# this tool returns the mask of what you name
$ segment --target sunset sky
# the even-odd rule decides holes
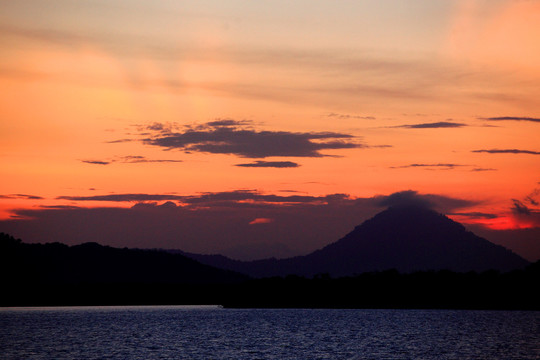
[[[180,249],[193,252],[220,253],[243,259],[304,254],[338,239],[387,206],[405,201],[422,201],[462,223],[481,236],[508,247],[531,261],[540,257],[540,1],[531,0],[225,1],[144,1],[0,0],[0,230],[30,242],[58,241],[71,244],[93,241],[114,246]]]

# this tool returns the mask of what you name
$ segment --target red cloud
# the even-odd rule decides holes
[[[275,220],[274,219],[268,218],[256,218],[250,222],[249,225],[262,224],[271,223]]]

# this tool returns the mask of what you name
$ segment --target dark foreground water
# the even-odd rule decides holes
[[[0,310],[0,359],[7,359],[540,359],[540,312],[497,311],[405,310],[294,310],[222,309],[215,307],[77,307],[73,308],[16,308]]]

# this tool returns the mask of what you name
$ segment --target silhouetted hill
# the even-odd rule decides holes
[[[59,243],[45,244],[25,244],[5,234],[0,234],[0,267],[2,274],[0,306],[47,306],[80,305],[221,304],[228,307],[375,308],[444,308],[467,309],[506,309],[539,310],[540,302],[536,288],[540,274],[540,261],[521,270],[502,273],[496,271],[476,272],[427,271],[401,274],[394,270],[363,273],[357,276],[334,278],[319,275],[311,279],[298,276],[277,277],[255,279],[205,266],[183,256],[158,251],[118,249],[91,243],[70,247]],[[276,260],[269,260],[275,271],[280,262]],[[293,264],[299,259],[289,259]]]
[[[249,262],[235,261],[219,256],[185,254],[201,262],[251,275],[256,277],[285,276],[289,274],[304,276],[312,276],[325,273],[335,277],[346,276],[368,272],[395,269],[401,272],[407,272],[431,270],[448,270],[460,272],[493,270],[508,271],[525,267],[529,262],[502,246],[496,245],[466,230],[464,226],[432,210],[416,206],[402,206],[389,208],[361,224],[340,240],[310,254],[283,260],[270,259]]]
[[[40,285],[69,284],[112,284],[117,283],[158,284],[204,284],[235,283],[247,280],[246,276],[229,271],[215,268],[178,254],[171,254],[160,251],[114,248],[93,243],[86,243],[81,245],[69,246],[59,243],[37,244],[26,244],[8,235],[0,233],[0,266],[7,282],[14,284]]]

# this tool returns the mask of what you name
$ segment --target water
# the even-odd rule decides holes
[[[0,359],[7,359],[417,359],[540,359],[540,312],[497,311],[407,310],[373,310],[221,309],[217,307],[85,307],[63,308],[13,308],[0,310]]]

